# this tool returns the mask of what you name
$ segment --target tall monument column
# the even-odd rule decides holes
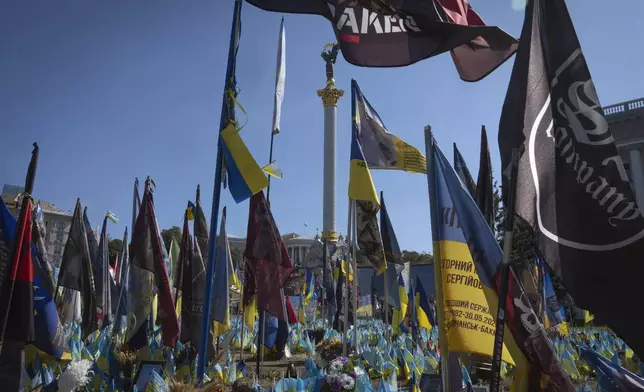
[[[335,243],[338,239],[338,235],[336,231],[335,210],[336,202],[336,182],[335,178],[336,166],[336,136],[337,114],[337,106],[339,99],[343,96],[344,91],[335,87],[334,72],[334,66],[337,56],[339,48],[338,43],[327,44],[321,54],[326,63],[326,86],[316,92],[322,100],[324,108],[324,146],[323,187],[323,226],[322,237],[326,243]]]

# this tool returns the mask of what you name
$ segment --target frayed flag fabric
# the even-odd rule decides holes
[[[355,65],[369,67],[394,67],[405,66],[449,51],[461,78],[466,81],[477,81],[486,76],[508,59],[516,51],[517,41],[498,27],[488,26],[465,0],[397,0],[384,2],[377,0],[356,1],[334,0],[246,0],[251,4],[268,11],[319,15],[330,21],[338,40],[340,49],[348,62]]]
[[[259,312],[266,310],[281,320],[286,320],[282,297],[281,290],[294,268],[291,262],[287,251],[274,220],[267,201],[262,191],[255,195],[250,199],[247,239],[244,255],[248,260],[256,287],[248,287],[248,280],[246,286],[245,301],[249,301],[251,295],[257,294]]]

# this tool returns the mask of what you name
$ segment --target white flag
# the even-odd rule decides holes
[[[281,108],[284,96],[286,72],[286,55],[285,51],[286,47],[285,38],[284,19],[282,18],[278,45],[276,75],[275,98],[274,102],[273,125],[273,134],[276,134],[280,132],[280,128]]]

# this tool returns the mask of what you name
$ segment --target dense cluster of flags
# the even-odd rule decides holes
[[[504,229],[510,234],[515,215],[530,224],[537,238],[533,271],[512,265],[512,242],[507,238],[502,250],[494,234],[496,217],[490,152],[485,127],[481,131],[479,170],[476,183],[456,145],[452,166],[427,128],[425,155],[389,131],[354,79],[351,84],[352,123],[348,193],[349,221],[346,247],[338,247],[324,268],[330,267],[335,284],[333,325],[344,332],[344,351],[348,348],[349,324],[357,325],[357,266],[371,265],[376,271],[373,287],[385,305],[385,323],[391,325],[393,337],[432,329],[438,337],[444,388],[470,382],[457,353],[473,353],[493,357],[492,391],[497,392],[503,361],[514,365],[516,390],[572,391],[578,373],[573,360],[581,356],[601,377],[607,390],[644,390],[644,381],[599,353],[604,347],[579,341],[579,350],[568,346],[565,338],[552,344],[545,329],[567,330],[567,317],[557,299],[551,279],[557,275],[578,304],[594,314],[625,340],[617,342],[624,348],[644,355],[644,318],[634,303],[644,269],[637,258],[643,245],[644,224],[603,113],[566,5],[563,1],[529,0],[520,42],[498,28],[487,25],[465,0],[389,1],[246,0],[268,11],[319,15],[331,21],[345,59],[355,65],[374,67],[404,66],[449,51],[462,80],[475,81],[486,76],[516,52],[517,56],[501,117],[499,139],[503,169],[503,199],[508,212]],[[151,335],[162,346],[192,345],[191,362],[198,357],[197,380],[202,380],[206,364],[214,358],[212,344],[231,329],[230,288],[242,292],[243,322],[251,331],[259,314],[264,344],[272,345],[279,337],[280,324],[297,323],[296,311],[282,289],[294,269],[264,192],[272,177],[283,177],[275,160],[261,168],[239,134],[245,125],[237,120],[236,109],[240,109],[235,71],[241,30],[241,0],[235,1],[220,125],[214,199],[209,228],[198,188],[195,201],[187,203],[181,240],[165,248],[155,213],[153,180],[146,178],[142,198],[135,180],[130,241],[126,228],[122,250],[111,267],[108,258],[108,222],[119,219],[108,210],[96,235],[79,199],[76,203],[58,275],[54,276],[45,254],[41,210],[32,197],[39,148],[35,144],[17,221],[0,199],[0,382],[10,390],[20,389],[26,346],[31,344],[45,356],[62,359],[71,343],[65,342],[65,326],[74,329],[73,335],[106,353],[111,343],[110,330],[133,351],[149,344]],[[434,249],[436,301],[428,296],[420,280],[406,279],[406,265],[381,192],[379,198],[370,170],[397,170],[427,175]],[[219,220],[221,186],[228,187],[236,203],[249,199],[248,231],[243,263],[234,266],[226,232],[226,207]],[[285,28],[282,19],[278,46],[272,136],[279,134],[286,75]],[[313,272],[307,269],[300,302],[309,305],[316,292]],[[358,333],[353,332],[354,346],[358,350]],[[393,310],[391,324],[387,318],[389,305]],[[412,390],[420,386],[414,378]]]

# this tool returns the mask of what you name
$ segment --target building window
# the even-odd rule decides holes
[[[56,228],[60,229],[64,229],[65,225],[63,221],[56,221]]]
[[[62,252],[62,248],[60,246],[56,246],[54,251],[54,255],[59,256]]]
[[[59,232],[60,233],[57,233],[56,237],[56,241],[58,242],[62,242],[63,240],[63,233]]]

